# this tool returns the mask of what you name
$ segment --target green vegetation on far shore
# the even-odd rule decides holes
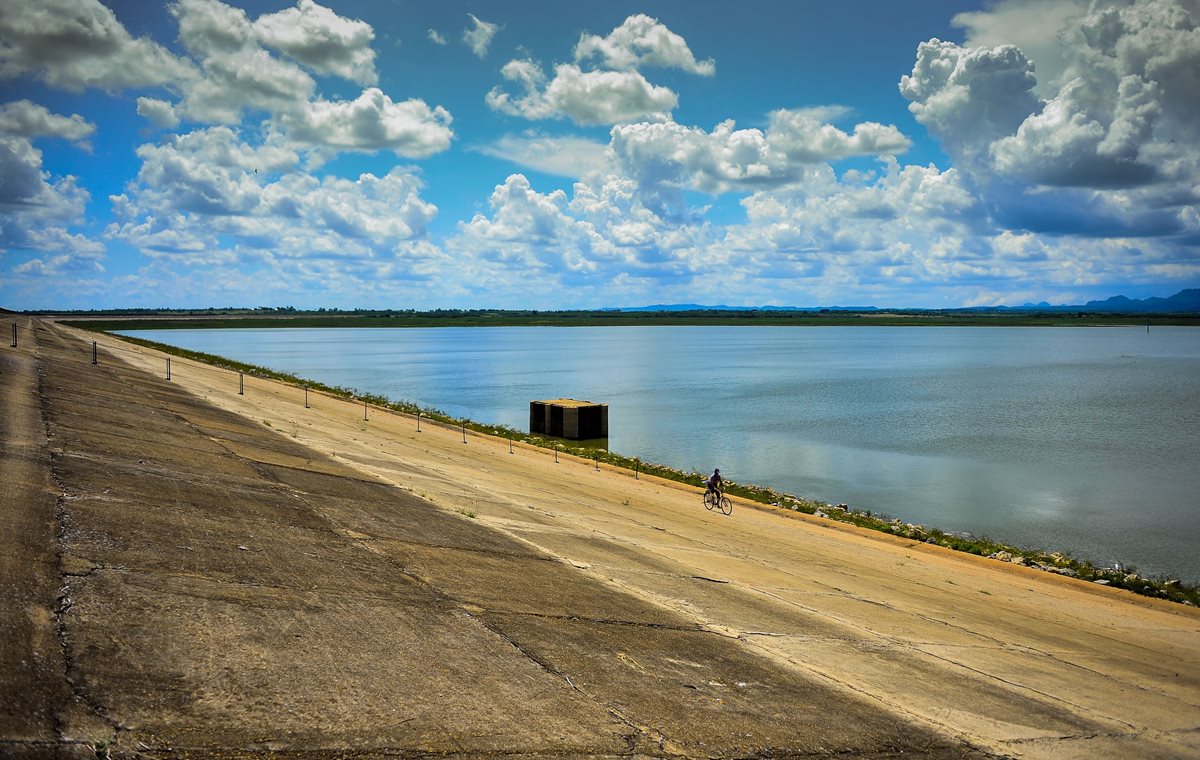
[[[952,533],[891,518],[884,514],[801,498],[766,487],[726,480],[726,493],[778,508],[812,515],[886,533],[916,542],[933,544],[955,550],[1017,564],[1193,606],[1200,606],[1200,586],[1161,576],[1151,578],[1138,575],[1132,566],[1101,567],[1056,551],[1030,550],[968,534]],[[126,336],[113,336],[125,341],[215,367],[256,377],[272,379],[339,398],[368,404],[378,408],[421,417],[434,422],[546,449],[554,449],[582,459],[703,488],[704,476],[585,445],[573,445],[560,439],[526,433],[504,425],[486,424],[463,418],[456,418],[438,410],[338,386],[331,386],[289,374],[219,356]]]
[[[299,311],[289,308],[274,309],[140,310],[112,312],[72,312],[51,315],[68,325],[103,332],[160,329],[317,328],[540,326],[669,326],[692,325],[856,326],[1061,326],[1184,325],[1200,326],[1200,313],[1128,314],[1093,311],[1067,312],[1049,311],[952,309],[942,310],[887,310],[865,309],[775,310],[763,309],[745,310],[711,309],[656,311],[583,310],[559,311],[499,310],[495,309],[415,311],[411,310]]]

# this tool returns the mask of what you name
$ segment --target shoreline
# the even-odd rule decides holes
[[[38,315],[70,325],[99,332],[142,329],[349,328],[480,327],[711,326],[829,326],[848,327],[871,326],[946,327],[950,326],[1031,327],[1103,327],[1200,326],[1200,314],[1192,312],[1130,313],[1096,311],[1044,312],[1003,312],[947,310],[884,310],[858,312],[842,310],[817,311],[729,310],[655,311],[628,312],[596,310],[537,312],[498,310],[455,310],[427,312],[385,310],[335,314],[307,312],[229,313],[204,312],[127,314],[45,313]]]
[[[787,511],[810,515],[905,539],[920,541],[955,551],[1072,578],[1196,607],[1200,605],[1200,585],[1163,574],[1150,577],[1138,575],[1136,569],[1117,561],[1113,566],[1095,566],[1090,560],[1055,550],[1034,550],[966,532],[948,532],[935,527],[911,523],[882,512],[856,509],[846,504],[834,504],[795,495],[764,486],[727,481],[726,493],[743,499]],[[88,330],[119,340],[235,372],[239,372],[326,394],[332,398],[351,399],[382,411],[420,417],[424,420],[566,454],[636,473],[644,473],[695,487],[703,486],[703,475],[605,450],[573,445],[563,440],[527,433],[501,425],[454,417],[439,410],[339,386],[331,386],[287,373],[166,344],[107,332],[88,326]]]

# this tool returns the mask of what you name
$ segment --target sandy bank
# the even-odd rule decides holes
[[[1027,757],[1200,757],[1200,613],[1186,608],[801,516],[737,504],[731,518],[704,511],[695,490],[578,461],[484,437],[447,429],[376,411],[364,422],[362,407],[312,394],[305,409],[302,390],[248,377],[241,395],[236,378],[174,358],[168,384],[162,355],[130,346],[90,367],[90,341],[53,326],[40,349],[72,375],[56,404],[102,396],[120,411],[119,388],[134,381],[148,409],[166,409],[253,471],[322,473],[346,483],[388,484],[387,490],[340,500],[337,492],[295,482],[330,529],[350,543],[338,550],[389,560],[400,585],[415,580],[449,605],[421,624],[406,623],[409,642],[432,637],[428,646],[407,648],[408,667],[439,657],[453,663],[464,633],[434,622],[458,609],[479,617],[488,632],[471,645],[493,652],[498,637],[540,665],[532,671],[490,671],[472,655],[485,704],[506,698],[537,705],[522,733],[505,723],[518,718],[488,710],[473,719],[509,738],[468,752],[539,749],[623,753],[744,754],[762,750],[960,753],[971,749]],[[397,727],[388,740],[419,749],[449,726],[461,734],[445,747],[473,736],[471,702],[419,694],[431,704],[417,726]],[[331,637],[353,638],[344,620],[397,624],[387,610],[416,609],[411,597],[376,599],[372,618],[356,608],[321,630]],[[287,589],[299,577],[330,578],[278,544],[269,579]],[[81,599],[115,596],[151,606],[158,596],[127,594],[127,579],[99,572],[93,585],[79,580]],[[361,667],[345,675],[360,710],[373,715],[388,690]],[[118,634],[98,621],[104,604],[96,600],[95,617],[68,618],[67,625],[106,642]],[[129,467],[163,466],[187,483],[203,479],[175,453],[158,464],[140,456]],[[203,649],[230,642],[197,621],[186,634]],[[583,716],[571,736],[549,740],[561,715]],[[412,519],[384,520],[379,503],[404,503]],[[272,683],[231,685],[232,694],[276,694]],[[171,563],[138,555],[160,582]],[[239,564],[256,548],[242,542],[230,552]],[[219,419],[185,394],[237,416]],[[246,568],[246,579],[261,585],[264,568]],[[52,427],[76,418],[51,408]],[[509,684],[528,678],[532,691],[512,693]],[[95,472],[81,468],[80,483],[98,483]],[[207,579],[221,563],[192,572]],[[212,672],[185,662],[184,673]],[[695,678],[717,662],[732,665]],[[96,681],[119,694],[120,682]],[[599,737],[635,737],[628,745]],[[261,646],[284,646],[271,635]],[[470,687],[451,681],[445,692]],[[156,655],[187,659],[186,651]],[[132,601],[112,613],[138,609]]]

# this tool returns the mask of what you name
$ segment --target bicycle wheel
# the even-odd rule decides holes
[[[703,502],[706,509],[711,510],[717,505],[717,498],[715,494],[711,492],[706,492],[703,497]]]
[[[726,515],[730,515],[732,511],[732,504],[729,498],[723,495],[720,498],[719,508]]]

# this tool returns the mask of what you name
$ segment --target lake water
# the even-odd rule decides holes
[[[175,330],[125,333],[441,409],[452,415],[528,429],[528,401],[564,396],[610,404],[610,449],[631,456],[706,473],[718,465],[727,478],[771,486],[792,493],[1036,548],[1065,550],[1098,563],[1131,562],[1142,572],[1200,580],[1200,328],[1157,328],[761,327],[681,327]]]

